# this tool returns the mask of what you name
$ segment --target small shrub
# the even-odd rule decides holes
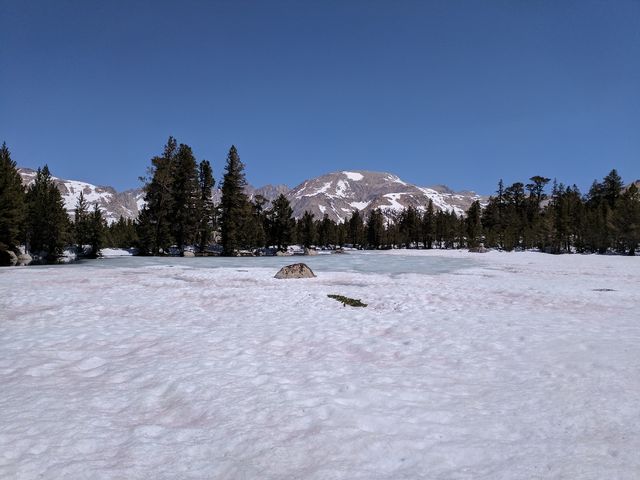
[[[327,295],[327,296],[340,302],[345,306],[348,305],[354,307],[367,307],[367,304],[363,303],[362,303],[360,299],[355,299],[340,295],[330,294]]]

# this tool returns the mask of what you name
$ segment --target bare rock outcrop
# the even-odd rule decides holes
[[[305,263],[297,263],[282,267],[275,276],[274,278],[280,279],[301,278],[313,278],[317,276],[312,271]]]

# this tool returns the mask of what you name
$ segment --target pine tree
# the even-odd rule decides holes
[[[199,165],[199,187],[200,197],[199,202],[198,225],[197,239],[200,252],[203,252],[206,247],[212,239],[214,227],[214,215],[215,209],[212,196],[213,192],[214,182],[211,165],[207,160],[202,160]]]
[[[222,186],[221,213],[220,219],[223,255],[232,257],[241,246],[243,241],[246,237],[246,229],[251,220],[251,211],[248,199],[244,191],[246,184],[244,165],[241,161],[235,146],[232,146],[228,154]]]
[[[337,243],[337,236],[336,234],[337,226],[335,222],[329,218],[328,214],[325,213],[322,220],[318,224],[316,228],[318,237],[318,241],[319,245],[324,247],[335,246]]]
[[[94,209],[89,216],[88,221],[89,219],[88,241],[91,246],[91,254],[94,258],[98,256],[100,248],[103,246],[106,227],[106,223],[102,215],[102,213],[97,204],[94,204]]]
[[[370,212],[367,224],[367,242],[369,248],[377,249],[382,246],[384,231],[384,217],[380,209],[375,209]]]
[[[293,217],[293,211],[287,198],[281,193],[272,203],[272,207],[267,214],[269,229],[269,243],[276,246],[279,251],[283,251],[287,249],[292,240],[294,235],[295,221]]]
[[[83,253],[83,246],[89,243],[88,240],[90,228],[90,221],[87,203],[82,192],[81,191],[76,204],[74,215],[74,238],[79,255]]]
[[[348,231],[347,238],[348,242],[354,247],[361,247],[366,243],[365,235],[365,231],[364,222],[361,213],[356,209],[352,214],[352,215],[348,222]]]
[[[602,186],[602,192],[604,200],[608,203],[609,207],[613,210],[615,207],[616,202],[620,195],[623,187],[623,183],[622,179],[617,172],[616,169],[612,169],[607,176],[603,179]]]
[[[298,236],[300,241],[305,248],[309,248],[315,243],[316,239],[316,231],[314,219],[314,215],[307,211],[305,211],[300,221],[298,222],[299,226],[299,232]]]
[[[412,206],[409,206],[400,213],[399,220],[399,232],[401,241],[407,248],[411,248],[412,245],[418,245],[420,234],[420,220],[416,208]]]
[[[432,249],[433,245],[434,238],[435,222],[435,214],[434,207],[432,199],[429,199],[425,212],[423,216],[421,228],[422,230],[423,243],[424,247],[428,249]]]
[[[66,237],[69,220],[65,210],[61,195],[52,178],[47,165],[38,170],[34,182],[29,188],[26,195],[27,212],[27,238],[30,251],[39,254],[50,261],[55,260],[62,252]]]
[[[476,199],[472,204],[466,213],[466,218],[464,219],[465,233],[468,247],[475,248],[479,246],[481,239],[482,232],[481,215],[481,207],[480,202]]]
[[[196,240],[198,221],[199,207],[201,195],[198,169],[196,161],[191,149],[188,145],[180,144],[171,165],[171,177],[170,192],[171,196],[169,220],[172,237],[182,254],[186,245],[192,245]]]
[[[119,220],[106,227],[105,234],[105,245],[122,248],[130,248],[138,245],[138,241],[136,227],[136,223],[131,219],[126,219],[122,216],[120,216]]]
[[[634,256],[640,242],[640,194],[635,184],[631,184],[617,199],[613,217],[613,222],[618,242],[618,250]]]
[[[171,215],[173,208],[173,174],[177,151],[177,141],[170,136],[164,148],[163,155],[152,158],[148,174],[144,188],[146,206],[139,216],[139,234],[142,250],[156,255],[170,246],[173,240],[171,234]]]
[[[25,194],[21,179],[16,167],[16,163],[11,159],[10,152],[4,142],[0,148],[0,265],[7,265],[9,262],[9,250],[17,254],[17,249],[20,242],[20,233],[23,227],[25,216]]]

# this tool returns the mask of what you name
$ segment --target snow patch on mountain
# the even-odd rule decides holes
[[[406,182],[391,173],[360,171],[341,171],[308,180],[291,190],[288,195],[295,217],[301,217],[306,210],[320,218],[325,214],[337,222],[349,217],[351,212],[357,209],[367,215],[371,210],[380,208],[386,216],[391,217],[410,206],[421,212],[425,211],[430,199],[437,210],[452,211],[461,216],[476,199],[485,204],[486,198],[471,192],[454,192],[445,186],[419,187]]]
[[[342,172],[349,180],[358,181],[362,180],[364,177],[361,173],[357,172],[344,171]]]

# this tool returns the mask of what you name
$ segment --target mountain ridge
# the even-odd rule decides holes
[[[283,193],[290,201],[295,217],[300,218],[306,210],[321,219],[326,213],[333,221],[341,222],[347,219],[355,209],[366,215],[373,209],[380,208],[386,216],[392,216],[403,209],[411,206],[423,211],[431,199],[436,209],[452,211],[459,215],[464,214],[473,201],[486,202],[488,198],[469,191],[455,192],[445,185],[435,185],[431,187],[422,187],[406,182],[392,173],[361,170],[345,170],[326,174],[303,181],[293,189],[285,185],[266,185],[258,188],[248,184],[245,191],[251,200],[259,194],[270,202]],[[69,180],[51,176],[60,191],[68,214],[73,218],[75,206],[81,191],[91,208],[96,203],[109,223],[117,221],[121,216],[125,218],[136,218],[144,203],[144,192],[142,188],[119,192],[109,186],[100,186],[77,180]],[[18,169],[25,187],[35,180],[36,170],[22,167]],[[219,202],[221,195],[220,188],[215,188],[213,194],[214,202]]]

